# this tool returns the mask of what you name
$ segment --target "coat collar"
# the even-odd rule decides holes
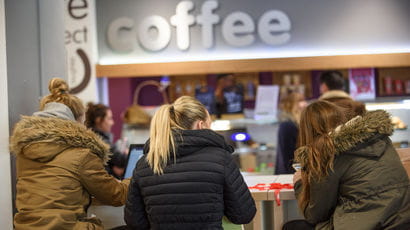
[[[234,148],[226,143],[223,136],[211,130],[207,129],[203,129],[199,130],[173,130],[176,147],[176,155],[178,156],[187,155],[200,150],[201,149],[207,147],[216,147],[221,148],[231,153],[234,151]],[[144,154],[149,153],[149,145],[150,141],[148,140],[144,147]],[[171,158],[174,154],[170,154]]]
[[[333,98],[347,98],[352,99],[351,96],[344,91],[342,90],[331,90],[327,92],[320,96],[319,100],[323,100]]]
[[[69,120],[51,117],[26,116],[22,116],[22,119],[15,126],[10,141],[10,150],[15,154],[19,155],[21,154],[30,159],[44,162],[52,159],[61,152],[68,148],[86,148],[99,157],[105,162],[109,159],[110,154],[108,145],[104,143],[100,137],[92,131],[80,123]]]
[[[58,118],[75,121],[74,115],[73,114],[70,108],[64,104],[55,102],[52,102],[45,104],[44,109],[41,111],[36,112],[33,114],[34,116],[45,117],[53,117]]]

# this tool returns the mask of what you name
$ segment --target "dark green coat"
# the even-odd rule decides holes
[[[403,166],[388,136],[392,134],[393,130],[389,114],[384,111],[374,111],[366,113],[363,117],[356,118],[332,132],[331,136],[334,141],[337,150],[334,163],[334,170],[330,172],[328,177],[319,182],[313,182],[311,186],[311,196],[309,204],[303,213],[307,220],[316,225],[316,229],[350,229],[354,230],[377,229],[410,229],[410,190],[409,179]],[[306,158],[306,147],[301,147],[296,151],[297,157],[303,165]],[[302,188],[302,184],[299,180],[295,185],[295,193],[298,198]]]

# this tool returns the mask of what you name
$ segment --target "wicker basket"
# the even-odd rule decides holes
[[[149,80],[141,83],[136,88],[134,93],[133,104],[125,110],[125,112],[123,118],[124,123],[128,124],[129,125],[149,125],[149,124],[151,120],[151,116],[147,113],[145,107],[138,104],[139,95],[142,88],[149,85],[154,86],[156,86],[158,90],[162,95],[163,101],[164,104],[168,103],[168,98],[166,93],[164,89],[163,91],[159,82],[153,80]]]

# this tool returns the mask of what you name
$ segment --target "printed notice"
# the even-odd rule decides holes
[[[271,86],[259,86],[257,91],[257,95],[255,109],[255,114],[254,116],[255,120],[276,120],[277,118],[278,99],[279,95],[279,86],[275,85]]]
[[[374,69],[372,68],[365,68],[361,69],[350,69],[349,72],[349,81],[350,95],[356,100],[374,100],[376,96],[375,81],[375,76]]]

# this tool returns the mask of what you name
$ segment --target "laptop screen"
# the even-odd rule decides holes
[[[129,150],[127,165],[125,170],[124,177],[124,178],[128,178],[132,177],[133,172],[139,159],[143,156],[143,147],[144,145],[135,144],[131,144]]]

